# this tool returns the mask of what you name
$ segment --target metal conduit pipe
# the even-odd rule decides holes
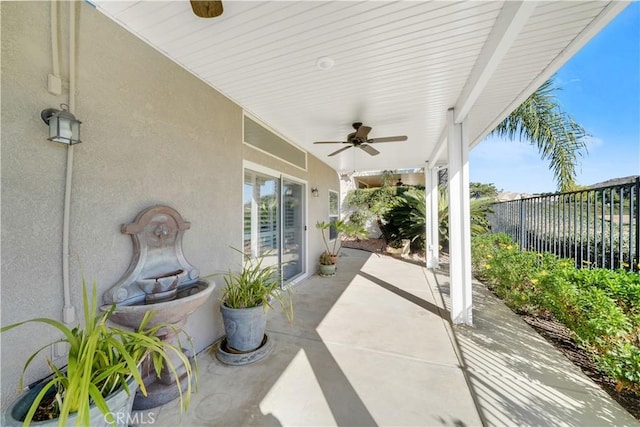
[[[71,195],[73,168],[74,146],[70,143],[67,148],[66,177],[64,199],[63,222],[62,249],[62,263],[64,304],[63,309],[63,322],[67,324],[71,324],[75,322],[75,309],[71,302],[69,272],[69,248]],[[75,63],[76,57],[76,2],[72,1],[69,4],[69,98],[68,104],[70,113],[75,114],[76,101],[75,97],[76,87]]]
[[[57,0],[51,0],[51,25],[50,23],[51,31],[51,37],[52,59],[52,74],[59,77],[60,72],[59,67],[59,48],[58,25],[58,7]]]

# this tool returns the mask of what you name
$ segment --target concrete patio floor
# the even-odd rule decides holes
[[[411,262],[356,250],[344,250],[336,276],[331,278],[313,276],[295,287],[295,322],[291,326],[278,311],[269,314],[268,333],[274,344],[273,352],[265,359],[249,366],[235,367],[220,364],[211,349],[199,354],[199,387],[186,414],[180,415],[177,402],[134,415],[139,422],[162,426],[237,426],[254,425],[277,426],[376,426],[574,425],[578,426],[623,425],[640,426],[638,422],[480,284],[474,290],[474,327],[450,326],[448,310],[448,278],[440,272],[433,272]]]

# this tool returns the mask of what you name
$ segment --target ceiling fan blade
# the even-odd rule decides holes
[[[345,141],[315,141],[317,142],[313,142],[313,144],[327,144],[344,143],[348,143]]]
[[[392,136],[394,137],[389,137],[375,138],[368,140],[367,143],[373,143],[390,142],[405,141],[408,139],[407,136]]]
[[[357,130],[354,137],[357,138],[367,139],[367,136],[372,129],[371,127],[361,125]]]
[[[349,146],[342,148],[328,155],[329,156],[333,156],[338,154],[344,151],[353,147],[354,146],[350,145]]]
[[[358,147],[369,154],[373,156],[378,155],[380,152],[374,148],[369,145],[365,144],[361,144],[363,145],[359,145]]]
[[[203,18],[211,18],[220,16],[223,12],[223,8],[222,1],[218,0],[206,1],[201,1],[191,0],[190,3],[193,11],[196,16]]]

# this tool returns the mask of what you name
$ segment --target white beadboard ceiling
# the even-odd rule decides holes
[[[520,3],[513,1],[223,1],[224,13],[220,18],[197,19],[187,1],[93,1],[98,9],[121,25],[240,105],[250,114],[287,139],[323,160],[338,171],[395,169],[421,167],[437,153],[440,162],[447,160],[444,140],[447,110],[455,107],[458,120],[467,117],[467,133],[472,147],[621,11],[628,3],[613,1],[557,1]],[[313,141],[344,140],[356,120],[372,127],[370,138],[407,135],[408,141],[374,144],[381,154],[372,157],[360,149],[351,149],[332,157],[326,157],[342,145],[314,145]],[[332,69],[324,71],[315,66],[319,57],[331,57],[336,62]]]

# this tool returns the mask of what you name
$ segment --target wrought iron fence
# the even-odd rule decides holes
[[[488,215],[493,232],[510,234],[519,244],[521,249],[542,252],[549,252],[563,258],[574,258],[576,267],[599,267],[613,269],[621,268],[633,271],[640,271],[640,177],[634,181],[624,184],[572,192],[544,195],[523,199],[497,203],[492,206],[493,213]]]

